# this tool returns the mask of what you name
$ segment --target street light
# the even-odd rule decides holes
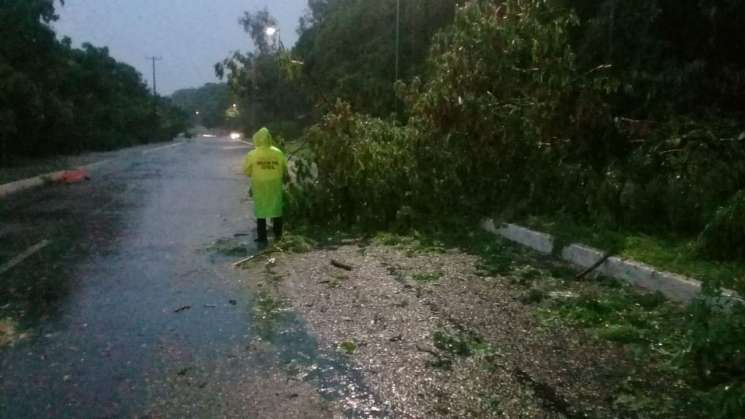
[[[279,27],[275,26],[267,26],[264,31],[265,35],[273,40],[273,44],[276,48],[278,46],[281,51],[283,48]]]

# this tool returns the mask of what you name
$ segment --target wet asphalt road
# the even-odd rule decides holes
[[[0,205],[0,237],[6,257],[44,238],[54,243],[7,275],[4,291],[14,295],[28,283],[27,300],[12,297],[4,310],[25,310],[23,325],[30,336],[10,348],[0,349],[0,418],[218,417],[251,417],[250,389],[263,387],[260,379],[247,384],[247,377],[261,377],[283,356],[282,351],[246,351],[256,340],[254,298],[239,283],[239,273],[229,267],[235,258],[214,253],[209,246],[219,239],[233,239],[236,233],[253,233],[251,203],[247,198],[247,180],[239,171],[247,146],[220,138],[193,141],[114,162],[92,171],[92,181],[80,185],[53,186],[15,196]],[[306,336],[295,341],[312,348],[314,340]],[[252,236],[238,238],[253,252]]]

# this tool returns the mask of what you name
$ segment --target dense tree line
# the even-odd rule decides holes
[[[305,59],[304,81],[322,86],[311,98],[334,104],[338,98],[350,105],[339,105],[306,136],[315,146],[316,160],[328,159],[326,189],[314,195],[339,204],[325,207],[323,217],[349,215],[351,221],[362,217],[383,225],[394,222],[397,213],[439,213],[441,202],[456,199],[461,210],[499,212],[511,217],[530,212],[565,213],[603,223],[685,235],[701,235],[702,251],[717,258],[744,257],[745,215],[734,209],[743,207],[741,190],[745,181],[745,60],[740,52],[745,42],[745,32],[739,29],[745,18],[745,3],[733,1],[686,0],[593,1],[583,0],[517,1],[471,0],[458,7],[454,21],[432,37],[425,64],[404,69],[406,85],[396,88],[389,77],[377,77],[365,53],[376,49],[344,50],[344,39],[391,39],[390,27],[382,25],[375,31],[349,11],[365,2],[347,1],[313,1],[296,52]],[[386,100],[395,90],[405,102],[406,127],[394,121],[379,125],[368,118],[394,113],[396,104]],[[370,176],[392,176],[378,185],[387,190],[378,194],[357,188]],[[388,166],[386,153],[398,154],[399,167],[377,170],[376,155]],[[365,82],[387,86],[387,90],[365,92]],[[345,89],[345,80],[360,78],[353,89]],[[409,8],[427,1],[401,1]],[[338,67],[348,74],[334,73]],[[325,37],[324,30],[337,35]]]
[[[239,19],[239,23],[250,38],[255,48],[253,51],[237,52],[214,66],[218,77],[225,78],[236,103],[237,107],[229,112],[231,119],[237,119],[239,127],[247,131],[255,131],[258,127],[267,126],[279,137],[298,137],[301,133],[302,127],[308,123],[311,109],[308,99],[297,78],[290,76],[296,71],[296,66],[281,41],[277,21],[266,8],[255,12],[247,12]],[[278,32],[267,34],[267,28],[273,28]]]
[[[15,158],[105,149],[171,138],[186,127],[186,115],[172,106],[168,100],[151,96],[140,74],[131,66],[118,62],[109,55],[108,49],[85,44],[80,49],[72,47],[70,39],[58,40],[50,24],[57,19],[54,0],[3,0],[0,4],[0,165],[12,164]]]
[[[261,125],[270,126],[285,136],[300,136],[300,128],[307,126],[332,109],[339,98],[354,104],[359,111],[380,116],[388,116],[404,109],[393,88],[396,77],[396,0],[374,2],[359,0],[311,0],[298,28],[299,40],[291,50],[286,49],[275,37],[266,35],[265,28],[277,26],[277,22],[267,9],[245,13],[239,21],[255,45],[255,51],[235,54],[216,66],[217,75],[227,77],[228,84],[241,105],[243,126],[249,130]],[[453,20],[457,0],[403,0],[400,7],[399,80],[410,80],[424,69],[433,34]]]
[[[227,85],[223,83],[208,83],[199,88],[182,89],[175,92],[170,96],[174,104],[190,115],[195,124],[201,125],[207,128],[226,127],[226,115],[233,103],[229,89]]]
[[[303,71],[307,93],[327,110],[340,98],[352,104],[355,110],[372,115],[386,117],[397,109],[399,103],[392,85],[397,80],[409,80],[423,73],[425,62],[433,36],[439,30],[452,22],[458,0],[402,0],[397,11],[397,0],[370,1],[360,0],[312,0],[299,28],[300,38],[293,51],[293,57],[303,62]],[[399,23],[399,41],[396,43],[397,12]],[[397,54],[399,63],[398,76],[396,72],[396,58]]]

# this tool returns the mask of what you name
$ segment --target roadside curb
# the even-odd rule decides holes
[[[115,158],[105,159],[85,165],[65,170],[52,172],[0,185],[0,199],[3,199],[11,195],[42,186],[47,184],[60,182],[63,178],[66,172],[73,170],[91,170],[109,163],[115,160]],[[184,144],[183,142],[176,142],[176,143],[144,150],[140,151],[143,156],[153,152],[178,146]]]
[[[20,180],[1,185],[0,186],[0,199],[2,199],[13,194],[38,187],[51,183],[58,182],[62,179],[65,171],[59,171]]]
[[[672,273],[658,270],[651,266],[637,261],[615,257],[610,257],[595,270],[594,275],[602,274],[651,291],[658,291],[671,300],[687,304],[700,295],[702,288],[702,283],[695,279]],[[499,226],[491,219],[484,219],[481,224],[482,229],[489,232],[547,255],[556,254],[563,260],[582,268],[589,268],[603,258],[605,252],[585,245],[576,243],[567,245],[561,249],[555,249],[556,240],[552,235],[536,231],[514,224],[504,224]],[[723,296],[729,299],[741,300],[733,290],[723,290]]]

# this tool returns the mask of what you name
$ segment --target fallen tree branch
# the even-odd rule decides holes
[[[574,412],[569,402],[552,387],[546,383],[537,380],[526,372],[519,368],[515,368],[513,373],[518,382],[532,389],[534,394],[543,406],[555,412],[561,413],[564,417],[571,418],[579,418],[586,416],[580,412]]]
[[[233,269],[234,268],[237,268],[246,263],[256,258],[260,254],[255,254],[257,255],[252,255],[243,259],[237,261],[232,264]]]
[[[611,256],[611,253],[607,253],[602,257],[594,264],[588,268],[583,271],[579,273],[575,276],[575,280],[579,280],[583,278],[595,270],[608,260]]]
[[[441,358],[441,355],[433,350],[426,348],[423,347],[418,344],[416,344],[415,347],[419,352],[427,353],[439,359]]]
[[[343,269],[348,271],[352,271],[353,267],[350,265],[339,261],[334,259],[331,259],[330,264],[338,268]]]

